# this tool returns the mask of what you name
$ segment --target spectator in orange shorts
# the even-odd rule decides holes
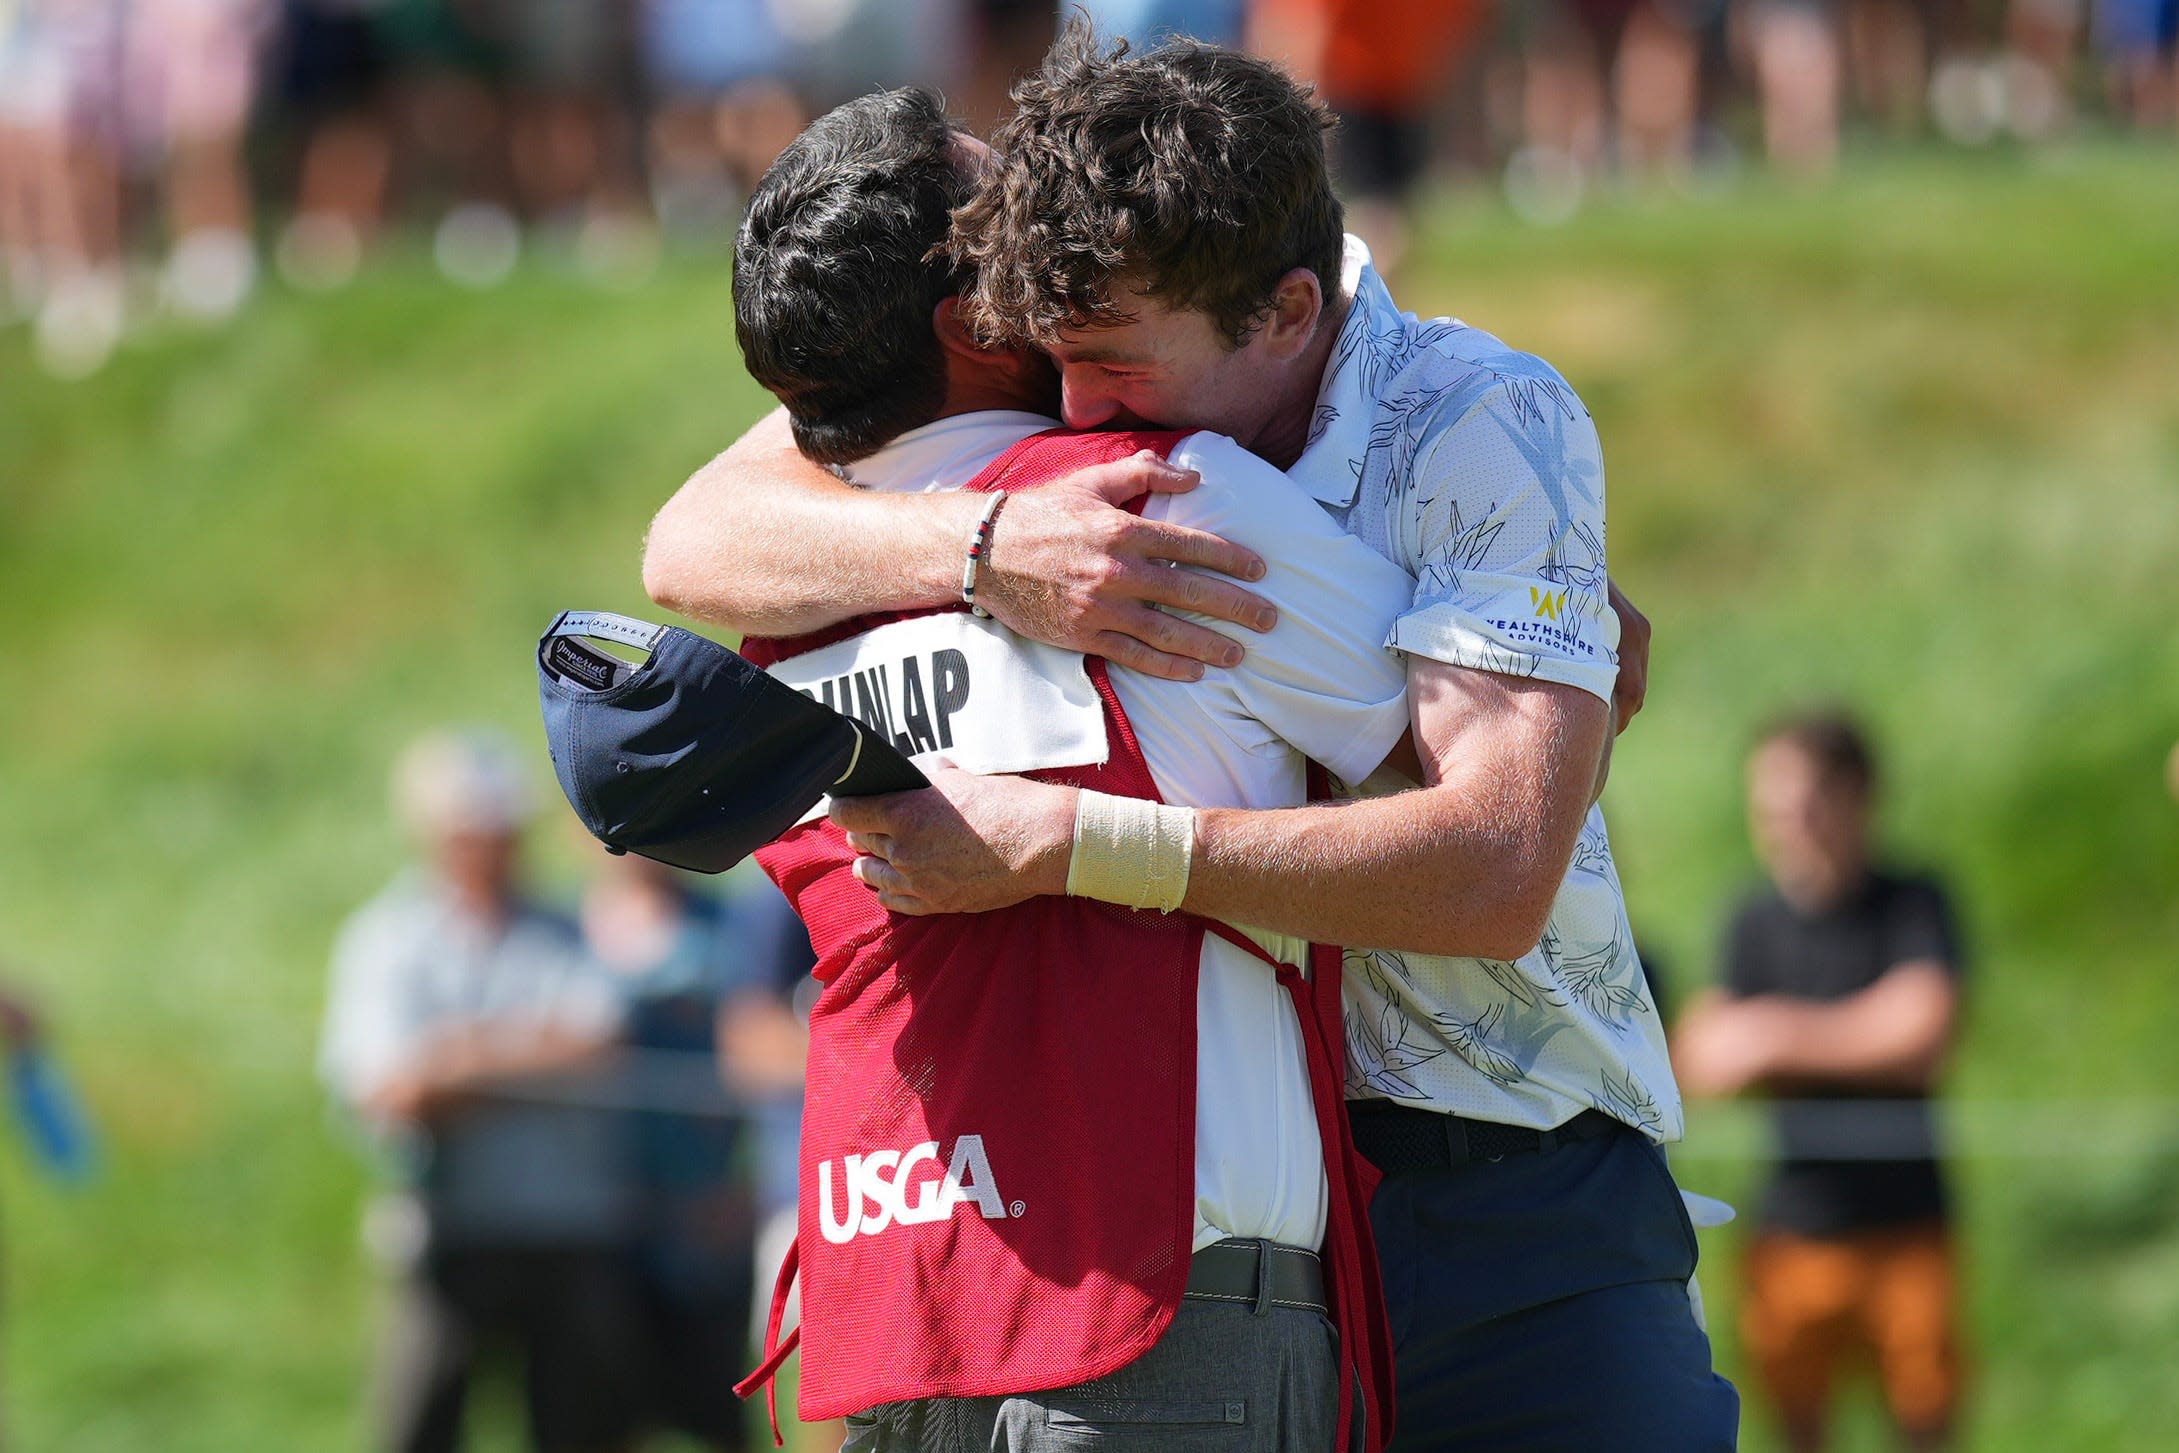
[[[1316,88],[1340,119],[1333,137],[1334,167],[1352,231],[1370,243],[1378,270],[1394,273],[1407,251],[1412,231],[1406,207],[1431,158],[1430,122],[1461,60],[1483,36],[1486,11],[1480,0],[1258,0],[1249,8],[1247,49],[1277,60]]]
[[[1768,1187],[1747,1266],[1742,1330],[1756,1380],[1774,1403],[1795,1451],[1821,1448],[1834,1377],[1850,1360],[1872,1360],[1893,1419],[1911,1448],[1942,1449],[1951,1439],[1960,1379],[1948,1197],[1937,1159],[1928,1097],[1952,1041],[1958,999],[1959,947],[1945,893],[1929,878],[1887,872],[1871,865],[1872,758],[1859,730],[1843,716],[1819,715],[1788,720],[1762,736],[1748,764],[1751,831],[1772,883],[1742,904],[1727,935],[1723,986],[1692,1005],[1680,1024],[1673,1057],[1681,1085],[1691,1094],[1761,1093],[1773,1096],[1782,1160]]]

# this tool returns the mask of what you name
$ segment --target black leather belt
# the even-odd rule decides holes
[[[1615,1118],[1591,1108],[1552,1130],[1541,1130],[1478,1120],[1385,1101],[1359,1101],[1348,1105],[1356,1149],[1386,1175],[1459,1166],[1478,1161],[1494,1162],[1510,1154],[1549,1151],[1562,1142],[1603,1138],[1623,1128]]]
[[[1316,1253],[1263,1240],[1226,1239],[1203,1248],[1192,1255],[1185,1295],[1189,1298],[1250,1305],[1258,1316],[1276,1308],[1310,1309],[1329,1316],[1322,1264]]]

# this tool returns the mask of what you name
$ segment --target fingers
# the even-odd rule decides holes
[[[934,912],[932,906],[909,891],[906,879],[881,858],[857,857],[851,868],[854,877],[876,892],[880,905],[891,911],[913,916],[924,916]]]
[[[893,855],[893,839],[887,834],[850,831],[845,834],[847,845],[858,853],[890,862]]]
[[[906,878],[889,863],[879,858],[859,855],[852,863],[851,872],[857,880],[882,893],[905,895],[908,887]]]
[[[1230,638],[1206,628],[1147,607],[1125,607],[1115,612],[1117,623],[1097,636],[1097,653],[1129,669],[1178,681],[1201,680],[1203,666],[1234,667],[1245,657],[1244,647]]]
[[[890,833],[896,828],[897,804],[911,793],[893,793],[873,796],[831,798],[827,814],[830,821],[850,833]],[[917,792],[927,790],[918,787]]]
[[[1637,640],[1630,644],[1622,637],[1619,668],[1613,689],[1612,707],[1614,735],[1624,731],[1632,717],[1641,710],[1646,698],[1648,657],[1648,628],[1645,620]]]
[[[1148,492],[1183,492],[1194,488],[1201,480],[1196,471],[1178,468],[1152,451],[1143,450],[1126,459],[1086,467],[1067,477],[1068,481],[1115,505],[1122,504]]]
[[[1180,682],[1194,682],[1202,679],[1206,667],[1199,660],[1160,651],[1131,636],[1108,630],[1092,637],[1090,652],[1103,657],[1110,663],[1144,675]]]
[[[1260,580],[1265,574],[1266,564],[1254,551],[1208,532],[1158,521],[1135,519],[1121,542],[1125,548],[1146,558],[1194,567],[1245,580]]]
[[[1114,610],[1115,624],[1109,629],[1134,638],[1157,652],[1227,668],[1237,666],[1245,655],[1244,647],[1227,636],[1170,614],[1142,606],[1127,605]]]
[[[1149,568],[1142,572],[1139,583],[1145,602],[1208,616],[1263,632],[1273,629],[1278,621],[1277,607],[1259,595],[1225,579],[1189,569]]]
[[[1618,730],[1623,731],[1632,717],[1640,711],[1645,702],[1652,633],[1651,621],[1626,597],[1614,580],[1608,583],[1608,601],[1620,624],[1619,667],[1613,702]]]

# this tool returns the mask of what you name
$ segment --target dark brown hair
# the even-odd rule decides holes
[[[1854,787],[1865,795],[1873,793],[1877,780],[1875,760],[1865,732],[1851,715],[1839,708],[1827,707],[1793,713],[1773,719],[1755,741],[1757,750],[1775,744],[1791,746],[1813,762],[1827,785]]]
[[[862,96],[818,118],[783,151],[756,187],[736,241],[733,282],[736,334],[752,377],[785,402],[796,444],[811,459],[837,465],[867,457],[901,433],[935,419],[943,406],[947,372],[931,318],[937,303],[960,290],[961,279],[944,250],[952,210],[968,196],[971,179],[959,161],[958,137],[935,92],[908,88]]]
[[[1327,300],[1336,295],[1341,277],[1343,218],[1327,169],[1325,135],[1334,119],[1312,93],[1268,61],[1185,39],[1132,54],[1124,40],[1105,52],[1086,24],[1076,21],[1011,95],[1017,109],[991,138],[999,158],[975,196],[955,213],[954,253],[976,278],[967,302],[970,322],[988,342],[1049,343],[1061,330],[1129,321],[1110,299],[1115,284],[1128,284],[1175,310],[1201,309],[1236,347],[1246,340],[1272,308],[1279,279],[1298,266],[1316,274]]]

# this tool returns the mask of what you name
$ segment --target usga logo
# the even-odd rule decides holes
[[[895,1224],[914,1225],[945,1219],[961,1204],[973,1202],[985,1219],[1005,1219],[1009,1211],[996,1188],[981,1135],[964,1134],[956,1141],[945,1173],[935,1174],[939,1159],[937,1141],[926,1141],[904,1152],[883,1150],[864,1155],[847,1155],[844,1160],[844,1196],[836,1203],[831,1160],[818,1164],[820,1225],[827,1242],[844,1245],[858,1235],[874,1235]],[[928,1164],[933,1173],[916,1180],[915,1171]],[[844,1204],[844,1213],[838,1212],[835,1204]]]

